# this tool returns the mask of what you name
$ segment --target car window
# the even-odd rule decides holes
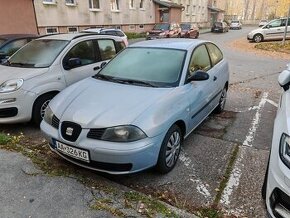
[[[81,62],[80,66],[82,66],[94,63],[95,61],[94,45],[92,40],[87,40],[89,41],[84,41],[80,42],[71,49],[66,55],[64,59],[64,65],[69,59],[74,58],[79,58]]]
[[[271,22],[270,21],[269,26],[271,28],[280,27],[282,23],[282,21],[280,20],[275,20]]]
[[[124,37],[124,34],[120,31],[115,31],[115,35],[117,36]]]
[[[281,25],[282,26],[286,26],[286,21],[288,20],[285,19],[283,19]],[[290,26],[290,19],[289,17],[288,22],[288,26]]]
[[[0,46],[3,44],[5,44],[3,43],[7,41],[7,39],[0,38]]]
[[[116,50],[115,45],[113,40],[109,40],[106,39],[102,40],[98,40],[99,49],[102,61],[103,60],[108,60],[112,58],[116,55]]]
[[[206,72],[207,71],[211,68],[211,64],[207,49],[206,49],[205,45],[202,45],[200,46],[194,50],[193,55],[192,55],[189,67],[189,73],[191,77],[197,70],[201,70]]]
[[[28,41],[27,39],[19,39],[21,40],[16,40],[11,42],[7,44],[1,48],[0,52],[5,54],[9,56],[16,52],[18,49],[25,45]]]
[[[215,65],[220,62],[223,58],[223,55],[219,48],[215,45],[211,43],[209,43],[207,44],[208,52],[209,54],[213,65]]]

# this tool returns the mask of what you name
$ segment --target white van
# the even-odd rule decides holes
[[[29,43],[18,51],[4,64],[0,66],[0,124],[5,123],[12,123],[27,122],[31,120],[38,124],[40,123],[44,115],[45,110],[49,102],[55,95],[68,86],[87,77],[95,75],[103,66],[121,50],[126,46],[120,37],[85,33],[79,33],[77,34],[60,34],[47,36],[36,39]]]
[[[269,23],[262,27],[252,31],[247,35],[247,38],[248,40],[256,42],[256,43],[261,42],[265,40],[277,40],[281,39],[282,40],[284,35],[286,23],[286,18],[279,18],[281,19],[276,19],[269,22]],[[288,18],[287,36],[286,36],[289,40],[290,36],[290,18]]]

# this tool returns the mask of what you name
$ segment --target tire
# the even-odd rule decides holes
[[[32,119],[33,123],[39,126],[44,116],[44,113],[46,108],[51,100],[56,94],[50,93],[49,94],[45,94],[37,98],[35,102],[34,102],[32,114]]]
[[[266,195],[267,187],[268,175],[269,167],[270,155],[269,158],[266,171],[263,184],[261,191],[261,195],[263,200],[266,200]]]
[[[263,40],[263,36],[260,34],[256,34],[255,36],[254,34],[253,41],[257,43],[264,41]]]
[[[181,148],[182,136],[181,130],[178,126],[174,124],[168,131],[165,136],[160,149],[158,160],[156,167],[156,170],[160,173],[164,174],[169,172],[173,169],[176,164],[177,163]]]
[[[221,97],[220,97],[218,106],[215,108],[215,113],[221,113],[224,109],[226,101],[227,95],[227,90],[226,86],[225,86],[222,91]]]

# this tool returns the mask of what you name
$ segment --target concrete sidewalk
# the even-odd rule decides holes
[[[146,211],[150,209],[148,204],[157,204],[161,211],[151,211],[154,217],[166,217],[175,215],[179,217],[196,217],[193,215],[155,200],[149,203],[147,197],[124,186],[117,184],[95,174],[94,181],[98,184],[102,184],[106,183],[106,188],[99,188],[92,186],[85,185],[78,181],[76,177],[50,176],[35,167],[29,159],[21,154],[4,150],[0,150],[0,192],[1,194],[0,199],[1,217],[39,217],[78,217],[145,217]]]

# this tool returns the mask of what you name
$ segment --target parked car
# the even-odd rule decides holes
[[[230,29],[242,29],[242,23],[238,20],[234,20],[232,21],[231,21],[230,25]]]
[[[259,27],[265,26],[268,22],[269,21],[265,19],[261,19],[263,20],[260,20],[259,25]]]
[[[12,55],[20,48],[25,45],[25,44],[38,37],[37,35],[29,34],[8,34],[4,35],[0,35],[0,63],[2,63],[6,60]]]
[[[267,40],[282,40],[284,36],[285,28],[287,19],[285,18],[279,18],[281,19],[276,19],[269,22],[269,23],[262,27],[254,30],[252,31],[247,35],[247,39],[250,41],[252,41],[258,43]],[[286,37],[289,38],[290,38],[290,30],[289,32],[290,26],[290,18],[288,18],[288,29]]]
[[[182,23],[181,25],[180,23],[181,31],[181,38],[198,38],[199,36],[199,29],[197,25],[196,24],[186,23]]]
[[[121,30],[120,29],[116,29],[110,28],[111,29],[101,28],[88,28],[90,29],[86,29],[81,32],[94,33],[105,35],[111,35],[121,37],[126,46],[128,46],[129,42],[128,44],[128,38],[126,34]]]
[[[221,33],[228,32],[229,30],[229,25],[228,27],[227,23],[223,22],[214,22],[214,23],[211,29],[211,32],[223,32]]]
[[[180,38],[181,36],[181,29],[178,23],[157,23],[159,24],[155,24],[155,25],[151,31],[147,32],[146,37],[147,40],[165,38]]]
[[[77,34],[61,34],[48,36],[39,38],[32,41],[16,52],[4,65],[0,65],[0,123],[13,123],[26,122],[32,119],[35,123],[39,124],[43,118],[45,109],[51,99],[64,88],[80,80],[93,75],[97,73],[103,65],[116,55],[118,51],[122,50],[125,46],[122,40],[118,37],[83,33]]]
[[[155,166],[159,172],[166,173],[173,169],[179,157],[181,143],[212,111],[221,112],[225,106],[229,80],[228,64],[219,48],[211,42],[199,40],[175,39],[161,39],[163,40],[145,41],[134,44],[125,49],[113,59],[96,75],[81,81],[67,88],[53,99],[47,108],[41,129],[47,136],[51,149],[65,159],[75,164],[94,170],[115,174],[123,174],[137,172]]]
[[[290,62],[288,68],[281,73],[278,80],[280,85],[284,90],[280,98],[280,102],[278,108],[274,124],[272,144],[270,152],[270,157],[269,159],[262,191],[262,196],[266,201],[267,210],[270,216],[268,217],[274,217],[278,218],[283,217],[290,217],[290,135],[289,127],[290,123],[290,116],[289,112],[290,104],[289,100],[290,98],[290,92],[289,88],[290,80]]]

